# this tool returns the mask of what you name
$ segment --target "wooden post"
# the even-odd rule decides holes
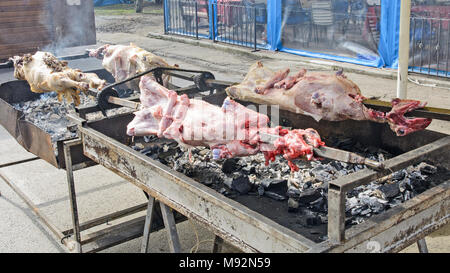
[[[143,0],[137,0],[135,1],[136,11],[137,13],[141,13],[143,10]]]
[[[400,24],[399,45],[399,63],[398,67],[397,90],[397,97],[401,99],[406,99],[407,95],[408,73],[409,59],[410,23],[411,0],[401,0]]]

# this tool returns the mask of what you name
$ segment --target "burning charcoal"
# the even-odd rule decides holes
[[[229,174],[235,172],[238,168],[237,163],[237,159],[230,158],[225,160],[222,166],[222,171],[227,174]]]
[[[379,213],[383,211],[385,207],[383,204],[377,201],[377,202],[374,203],[371,207],[372,212],[377,213]]]
[[[426,163],[424,161],[417,166],[417,170],[418,168],[422,174],[428,175],[435,174],[437,171],[437,167],[434,166]]]
[[[321,197],[316,200],[310,203],[309,206],[310,209],[317,212],[326,212],[327,210],[327,202],[325,198],[323,197]]]
[[[386,183],[378,188],[377,190],[381,193],[382,198],[387,200],[388,199],[392,198],[400,194],[400,190],[399,185],[398,183],[394,183],[390,184]]]
[[[223,196],[228,196],[230,194],[229,191],[228,192],[225,188],[221,187],[223,188],[220,188],[218,192],[221,194],[225,195]]]
[[[359,215],[362,211],[362,207],[354,207],[356,208],[352,208],[350,212],[351,212],[351,215],[354,216]]]
[[[342,170],[344,168],[342,164],[341,166],[341,163],[338,161],[337,161],[334,160],[330,162],[330,165],[336,169],[338,171]]]
[[[403,200],[406,201],[412,198],[413,196],[414,198],[414,193],[411,191],[406,190],[403,195]]]
[[[287,191],[288,190],[287,185],[287,180],[279,179],[266,179],[268,178],[261,180],[261,185],[267,190],[269,190],[275,192],[279,194],[285,194]]]
[[[150,141],[152,140],[151,136],[144,136],[143,138],[146,143],[152,142]]]
[[[430,184],[430,182],[425,180],[415,178],[411,178],[410,181],[411,181],[410,184],[412,188],[412,190],[416,193],[421,193],[428,189]]]
[[[357,207],[359,205],[359,201],[358,198],[354,197],[350,198],[349,197],[346,201],[346,210],[347,210]]]
[[[371,212],[373,211],[369,208],[366,209],[360,212],[360,215],[369,217]]]
[[[257,189],[258,194],[259,196],[263,196],[265,191],[263,186],[261,185],[259,185]]]
[[[256,168],[254,166],[250,165],[245,165],[247,166],[244,166],[241,170],[249,174],[255,174],[256,172]]]
[[[270,191],[266,191],[265,190],[264,195],[270,198],[278,201],[282,201],[286,200],[286,197],[274,192]]]
[[[299,198],[301,193],[299,189],[295,187],[291,186],[288,188],[287,195],[291,198],[292,198],[296,200]]]
[[[353,225],[357,225],[362,223],[366,220],[365,219],[361,217],[357,217],[353,219],[352,218],[352,223]]]
[[[245,194],[249,192],[251,189],[251,185],[248,177],[244,175],[242,175],[235,178],[229,179],[224,180],[223,182],[230,188],[234,190],[235,190],[241,194]]]
[[[300,195],[298,199],[298,202],[301,204],[308,204],[320,198],[321,196],[320,192],[316,189],[310,188],[312,189],[308,189],[300,193]]]
[[[394,180],[403,180],[405,178],[406,174],[407,174],[405,170],[402,170],[395,172],[391,175],[391,179]]]
[[[289,198],[288,201],[288,212],[297,212],[299,207],[299,203],[295,200],[293,198]]]

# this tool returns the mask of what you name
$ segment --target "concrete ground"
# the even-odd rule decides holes
[[[242,53],[242,49],[216,49],[212,47],[201,47],[191,44],[146,37],[148,32],[152,32],[156,38],[162,33],[162,17],[158,12],[145,10],[143,15],[119,15],[97,16],[97,37],[99,43],[127,44],[132,42],[164,58],[171,64],[178,64],[184,68],[200,69],[212,71],[217,79],[238,81],[242,79],[250,65],[259,60],[274,70],[286,67],[296,70],[305,67],[311,70],[331,70],[334,65],[346,66],[347,76],[359,85],[364,95],[368,97],[375,96],[388,100],[395,96],[396,81],[385,76],[381,78],[365,73],[354,73],[350,66],[332,62],[310,59],[288,54],[263,51],[254,54]],[[50,219],[61,230],[71,228],[71,220],[65,171],[56,169],[41,159],[0,169],[0,173],[15,183]],[[64,248],[11,188],[0,177],[0,252],[66,252]],[[74,172],[81,222],[139,204],[146,202],[144,194],[133,185],[100,166]],[[214,235],[203,226],[187,221],[177,225],[183,251],[188,252],[195,249],[196,243],[201,242],[198,248],[198,252],[211,252]],[[418,85],[410,83],[407,97],[428,101],[430,106],[450,108],[450,92],[444,84],[442,88]],[[0,165],[34,156],[27,152],[0,126]],[[425,238],[430,252],[450,252],[450,223],[440,230]],[[165,230],[151,234],[151,252],[169,252]],[[140,252],[141,237],[128,242],[102,252]],[[434,121],[429,129],[450,133],[449,123]],[[414,244],[404,250],[404,252],[419,252]],[[224,252],[237,252],[233,247],[225,247]],[[114,28],[107,25],[114,21]],[[98,228],[106,227],[106,223]]]

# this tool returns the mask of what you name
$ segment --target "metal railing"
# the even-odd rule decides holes
[[[195,37],[209,38],[210,34],[209,19],[209,11],[208,0],[166,0],[165,3],[166,6],[164,10],[164,24],[165,33],[172,34]]]
[[[208,38],[216,41],[253,48],[255,51],[258,48],[264,48],[267,44],[267,9],[265,4],[254,4],[246,0],[224,1],[215,1],[210,5],[207,0],[166,0],[164,11],[164,27],[165,33],[174,34],[199,38]]]
[[[410,48],[409,71],[444,77],[450,77],[449,65],[450,41],[450,19],[422,17],[411,15]]]
[[[254,4],[246,0],[242,1],[236,1],[224,2],[218,1],[213,3],[212,6],[215,16],[214,21],[215,27],[215,31],[212,38],[216,41],[253,48],[255,51],[259,47],[264,47],[267,43],[267,8],[265,4]]]

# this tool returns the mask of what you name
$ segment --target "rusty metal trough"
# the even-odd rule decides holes
[[[377,244],[378,250],[384,252],[396,252],[417,241],[449,222],[450,216],[450,179],[430,189],[398,206],[382,213],[361,224],[345,229],[345,194],[352,189],[411,165],[426,160],[437,166],[450,169],[450,136],[427,130],[402,137],[396,137],[386,125],[365,121],[315,122],[312,118],[279,110],[280,120],[295,128],[314,128],[324,137],[335,135],[344,135],[355,139],[366,145],[371,145],[395,152],[398,156],[386,161],[386,169],[379,172],[367,169],[342,177],[329,183],[328,218],[328,240],[317,243],[294,231],[186,176],[130,148],[131,138],[125,134],[126,126],[133,118],[133,114],[122,114],[95,121],[86,120],[84,114],[100,110],[95,107],[79,109],[79,115],[71,116],[78,128],[78,139],[61,141],[59,157],[53,159],[48,150],[53,150],[47,136],[20,118],[20,113],[14,112],[10,104],[20,99],[32,99],[34,94],[24,89],[24,82],[14,81],[0,85],[0,115],[9,118],[1,120],[4,127],[28,150],[59,168],[66,168],[72,207],[74,229],[63,232],[64,236],[74,235],[78,251],[88,251],[99,250],[118,243],[109,242],[97,247],[84,247],[79,231],[92,225],[78,223],[73,176],[74,166],[85,167],[95,162],[118,174],[150,195],[150,201],[157,199],[162,205],[164,223],[167,229],[169,207],[180,214],[175,219],[180,220],[186,219],[182,215],[203,224],[219,237],[246,252],[369,252],[373,250],[373,243]],[[217,93],[203,97],[204,100],[220,106],[227,95],[219,88],[215,88]],[[142,234],[145,226],[142,220],[131,237],[135,238]],[[138,210],[146,209],[143,204]],[[172,233],[171,238],[176,240],[176,236]],[[23,97],[16,97],[21,92]],[[125,241],[124,236],[119,243]],[[172,250],[177,251],[176,245]]]

